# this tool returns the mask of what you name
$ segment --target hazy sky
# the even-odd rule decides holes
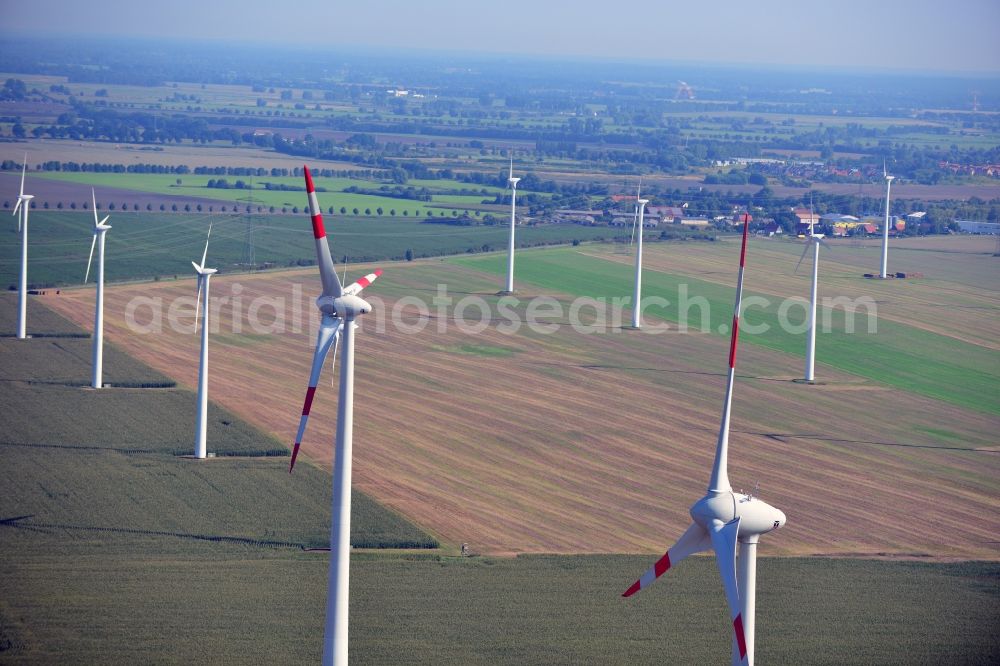
[[[23,29],[36,34],[71,34],[160,36],[346,46],[357,45],[628,59],[680,60],[943,70],[1000,71],[1000,0],[755,0],[718,0],[675,2],[660,0],[607,1],[507,0],[301,0],[283,3],[222,0],[167,0],[159,3],[135,0],[0,0],[4,34]]]

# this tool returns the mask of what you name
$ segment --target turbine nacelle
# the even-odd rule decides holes
[[[764,534],[783,526],[787,521],[784,513],[755,497],[731,491],[710,493],[694,504],[690,510],[690,514],[695,523],[709,531],[714,521],[728,523],[738,518],[740,519],[738,533],[739,538]]]
[[[512,187],[516,187],[517,183],[520,181],[520,177],[511,177],[507,180]]]
[[[373,307],[365,300],[354,294],[345,294],[338,297],[333,297],[326,295],[321,296],[315,300],[318,308],[325,316],[334,316],[343,320],[352,319],[361,315],[370,313]]]

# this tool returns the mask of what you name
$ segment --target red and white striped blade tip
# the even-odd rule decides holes
[[[670,569],[671,565],[670,559],[668,551],[649,569],[622,594],[623,597],[629,597],[651,584]]]
[[[306,184],[306,188],[307,192],[314,192],[315,189],[311,173],[307,165],[303,165],[304,175]]]
[[[355,284],[357,284],[360,289],[364,289],[377,279],[384,272],[380,269],[376,269],[373,273],[368,274],[358,280]]]
[[[294,445],[293,450],[291,457],[289,469],[290,474],[293,470],[299,450],[300,446],[300,442],[296,442]]]

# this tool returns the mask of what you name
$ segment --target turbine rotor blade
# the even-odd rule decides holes
[[[735,564],[737,540],[740,522],[738,517],[727,523],[723,523],[719,520],[715,520],[709,530],[712,546],[715,551],[717,563],[731,614],[735,639],[739,654],[741,664],[746,663],[747,657],[746,635],[744,630]]]
[[[88,261],[84,284],[88,282],[89,277],[89,273],[91,266],[92,261],[97,238],[96,232],[92,239],[92,244]]]
[[[200,302],[202,291],[203,280],[203,276],[199,273],[197,280],[198,281],[196,301],[195,315],[194,328],[194,332],[197,333],[198,328],[198,324],[200,309]]]
[[[343,293],[347,295],[357,295],[365,288],[377,279],[382,273],[382,269],[376,269],[374,272],[366,275],[355,282],[344,288]]]
[[[337,341],[344,324],[342,320],[326,315],[323,320],[318,336],[310,377],[299,425],[290,461],[289,474],[293,470],[308,421],[312,403],[326,357],[329,351],[331,344]]]
[[[23,196],[24,192],[25,177],[26,171],[26,163],[27,155],[25,152],[24,159],[22,169],[22,178],[21,180],[19,196]]]
[[[658,578],[675,565],[685,558],[695,553],[709,550],[713,547],[708,532],[696,523],[692,523],[674,545],[622,594],[623,597],[629,597],[652,584]]]
[[[741,308],[748,234],[749,213],[745,213],[738,275],[734,307],[729,356],[729,367],[722,415],[717,443],[717,447],[708,489],[709,493],[724,492],[731,492],[732,488],[728,478],[728,446],[733,388],[734,384],[736,359],[739,336],[739,323]]]
[[[96,198],[96,194],[94,189],[92,187],[92,207],[94,219],[94,223],[95,227],[99,226],[97,209]]]
[[[208,246],[212,229],[212,224],[211,222],[206,239],[206,242],[201,263],[202,271],[204,268],[206,263]],[[95,218],[96,220],[96,213]]]
[[[323,295],[337,298],[343,294],[343,287],[335,268],[331,255],[320,208],[316,194],[312,177],[308,167],[304,165],[304,175],[317,254],[317,262],[323,286]]]

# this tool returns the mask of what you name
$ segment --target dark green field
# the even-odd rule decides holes
[[[821,362],[860,376],[923,395],[994,415],[1000,414],[1000,402],[986,398],[996,394],[996,383],[1000,375],[1000,356],[989,349],[881,318],[877,322],[877,333],[868,334],[866,309],[860,308],[855,317],[853,334],[846,332],[844,309],[832,310],[830,332],[820,331],[818,338],[823,350]],[[531,285],[531,289],[608,299],[632,294],[634,273],[630,267],[581,254],[567,248],[526,252],[518,255],[517,275],[519,282]],[[685,285],[691,298],[698,296],[707,300],[708,332],[728,336],[732,313],[733,287],[682,275],[646,270],[643,279],[643,299],[659,296],[671,302],[668,307],[653,306],[646,309],[645,316],[674,323],[679,321],[678,303],[680,286]],[[804,357],[804,334],[790,332],[779,325],[778,311],[782,300],[768,295],[766,306],[746,307],[742,327],[768,325],[765,333],[749,334],[745,328],[741,341]],[[467,267],[498,275],[506,272],[505,258],[501,254],[449,260]],[[788,323],[801,326],[805,316],[804,308],[794,307],[788,313]],[[688,326],[700,331],[700,308],[690,308]],[[745,306],[753,293],[749,292],[744,297]]]
[[[106,279],[119,280],[193,274],[190,261],[200,259],[210,221],[214,225],[207,263],[223,272],[241,271],[247,224],[245,217],[229,215],[112,213],[109,223],[113,227],[106,237]],[[326,215],[326,226],[337,262],[346,256],[350,262],[402,259],[409,248],[415,257],[466,253],[506,247],[509,226],[456,226],[420,222],[414,219],[337,217]],[[92,237],[92,216],[88,213],[32,211],[29,229],[29,283],[37,285],[74,285],[83,283]],[[256,217],[254,234],[257,265],[272,264],[277,267],[315,262],[315,248],[308,215]],[[566,243],[576,240],[587,240],[614,235],[607,227],[585,227],[573,225],[545,225],[518,229],[518,244],[524,246]],[[15,223],[0,231],[0,287],[18,285],[21,240]]]
[[[624,600],[620,590],[650,563],[649,556],[523,556],[515,559],[457,558],[355,555],[351,567],[351,657],[354,664],[613,664],[689,664],[728,663],[731,633],[714,563],[708,558],[694,557],[640,597]],[[316,663],[321,651],[327,568],[326,555],[242,544],[196,543],[178,553],[172,548],[157,551],[157,541],[131,541],[142,554],[120,555],[103,546],[86,552],[76,547],[55,553],[21,551],[22,559],[6,556],[0,564],[0,633],[0,662],[16,664],[67,662],[116,664],[151,663]],[[999,566],[993,563],[933,564],[844,560],[763,558],[759,563],[757,655],[760,664],[992,664],[1000,653],[997,635]]]

